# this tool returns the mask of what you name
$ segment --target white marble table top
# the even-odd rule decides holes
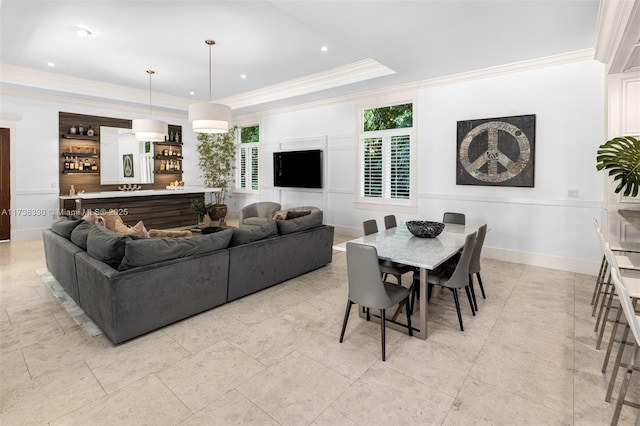
[[[478,230],[477,226],[446,224],[444,231],[437,238],[420,238],[411,234],[404,224],[398,226],[398,227],[355,239],[349,242],[365,244],[376,247],[380,259],[388,260],[429,270],[435,269],[460,250],[464,245],[466,236]],[[335,250],[346,251],[346,242],[333,246]]]

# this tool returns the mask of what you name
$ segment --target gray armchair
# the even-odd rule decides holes
[[[279,203],[271,202],[256,202],[248,205],[241,209],[239,215],[239,228],[250,228],[262,226],[272,221],[274,216],[277,211],[281,210],[281,206]]]

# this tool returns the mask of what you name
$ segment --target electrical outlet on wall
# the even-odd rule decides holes
[[[579,190],[575,189],[569,189],[568,192],[568,198],[573,199],[578,199],[579,197]]]

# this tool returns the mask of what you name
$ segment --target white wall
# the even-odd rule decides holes
[[[418,129],[418,214],[396,213],[399,222],[417,218],[439,220],[446,210],[465,212],[469,223],[489,223],[491,230],[487,237],[484,255],[525,263],[590,273],[595,270],[600,254],[591,219],[599,216],[602,197],[602,176],[595,170],[595,151],[604,139],[604,66],[594,61],[583,61],[434,87],[427,86],[417,92],[416,124]],[[264,113],[260,121],[261,139],[260,176],[262,189],[258,199],[282,202],[283,208],[313,204],[325,209],[325,222],[335,225],[340,232],[358,236],[363,219],[374,218],[382,225],[382,218],[390,211],[357,209],[355,205],[357,130],[356,101],[346,101],[330,105]],[[456,121],[509,116],[536,114],[535,188],[457,186],[455,182],[456,162]],[[325,156],[329,172],[322,191],[281,190],[273,187],[271,159],[274,151],[286,148],[316,148],[320,140],[326,140]],[[257,199],[234,196],[235,210]],[[579,191],[579,199],[568,199],[568,189]]]
[[[486,241],[485,255],[531,264],[591,273],[596,269],[600,252],[594,234],[591,219],[600,215],[604,179],[595,169],[595,150],[604,140],[604,66],[594,61],[583,61],[432,87],[427,82],[417,91],[418,169],[417,189],[418,207],[416,214],[396,213],[400,222],[414,218],[440,219],[445,210],[466,212],[469,223],[488,223],[491,228]],[[302,106],[284,111],[267,111],[257,120],[261,127],[260,177],[262,187],[259,196],[232,195],[229,201],[231,211],[259,199],[278,201],[286,208],[298,205],[317,205],[325,210],[325,222],[335,225],[340,233],[359,235],[363,219],[374,218],[380,223],[389,211],[356,209],[355,205],[357,122],[356,100],[346,100],[318,106]],[[0,117],[17,118],[12,138],[15,153],[15,197],[12,202],[13,209],[58,209],[58,111],[122,118],[144,117],[147,109],[53,97],[37,99],[33,96],[3,95],[0,107]],[[455,185],[456,124],[458,120],[536,113],[535,188],[460,186]],[[272,153],[277,150],[321,147],[325,154],[327,172],[322,190],[284,190],[273,187]],[[202,184],[197,166],[196,138],[188,126],[185,113],[157,117],[183,127],[184,179],[187,184]],[[50,226],[54,217],[12,217],[12,238],[39,237],[41,229]],[[579,199],[568,199],[568,189],[579,190]]]

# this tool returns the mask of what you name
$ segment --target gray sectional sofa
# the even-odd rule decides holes
[[[81,220],[61,219],[43,233],[47,268],[91,319],[100,327],[113,343],[119,343],[212,308],[282,282],[331,263],[334,227],[322,224],[322,211],[315,212],[296,219],[277,221],[256,229],[246,230],[228,228],[212,234],[190,237],[137,239],[119,234]]]

